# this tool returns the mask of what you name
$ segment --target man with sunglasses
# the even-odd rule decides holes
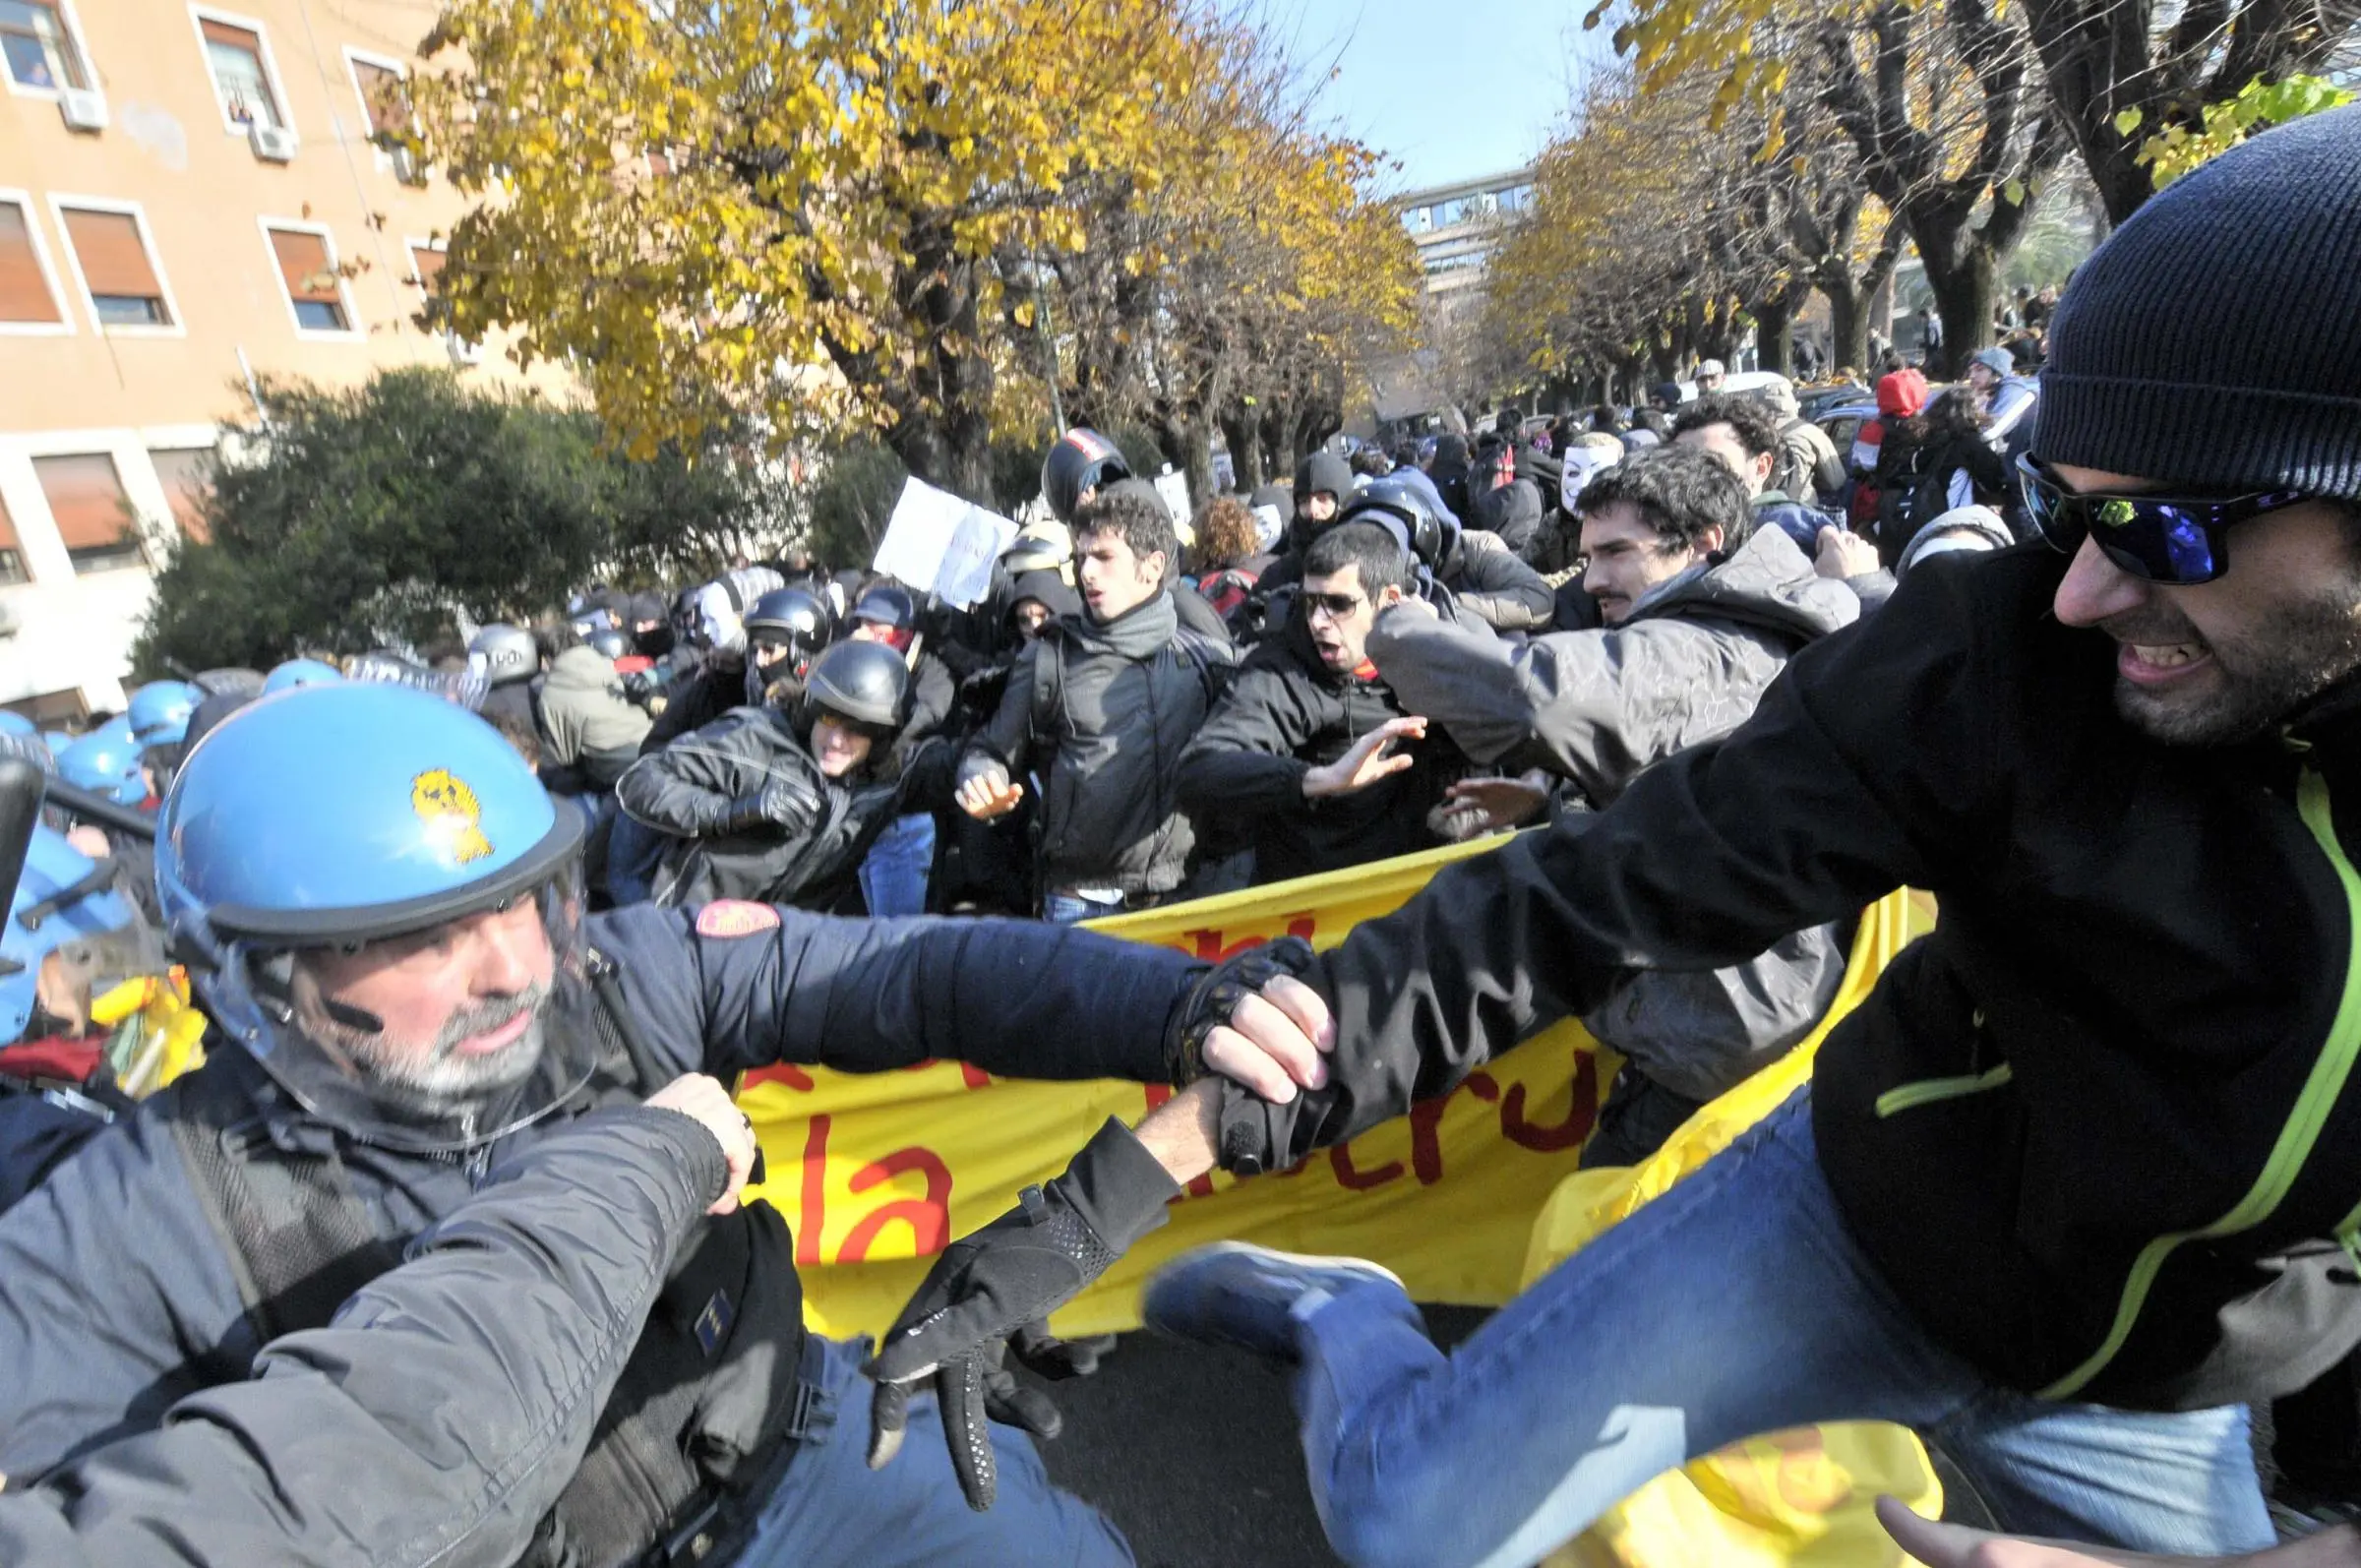
[[[1457,1085],[1472,1068],[1557,1019],[1585,1012],[1634,968],[1710,969],[1907,883],[1939,896],[1939,928],[1901,954],[1820,1049],[1813,1085],[1531,1289],[1446,1357],[1381,1270],[1236,1246],[1176,1259],[1148,1284],[1145,1316],[1168,1333],[1245,1347],[1294,1368],[1313,1494],[1340,1554],[1359,1565],[1531,1562],[1661,1471],[1747,1435],[1815,1421],[1883,1418],[1928,1431],[2012,1531],[2161,1552],[2251,1551],[2273,1538],[2251,1459],[2245,1403],[2304,1388],[2361,1339],[2361,108],[2274,130],[2161,191],[2084,266],[2055,318],[2037,429],[2035,506],[2053,542],[1914,571],[1879,614],[1799,653],[1736,733],[1657,764],[1586,826],[1559,825],[1445,871],[1396,915],[1361,926],[1304,971],[1338,1037],[1331,1083],[1280,1108],[1198,1089],[1156,1114],[1198,1135],[1172,1171],[1276,1169]]]
[[[1359,499],[1345,520],[1314,539],[1303,555],[1303,575],[1288,625],[1249,655],[1180,760],[1180,802],[1201,823],[1233,825],[1250,834],[1256,884],[1310,875],[1430,847],[1438,841],[1426,821],[1453,773],[1456,751],[1438,736],[1428,740],[1425,719],[1407,711],[1367,659],[1366,642],[1380,613],[1418,591],[1414,558]],[[1396,493],[1382,480],[1369,486],[1371,498]],[[1478,621],[1470,633],[1491,639],[1490,630]]]

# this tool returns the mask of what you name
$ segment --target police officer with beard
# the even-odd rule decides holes
[[[156,882],[170,932],[216,1032],[210,1061],[103,1133],[0,1221],[1,1474],[26,1486],[96,1444],[149,1428],[181,1397],[245,1376],[262,1344],[321,1322],[507,1160],[600,1107],[636,1100],[686,1072],[727,1074],[785,1060],[878,1071],[950,1055],[1010,1075],[1171,1081],[1218,1014],[1271,1053],[1251,1068],[1274,1094],[1319,1075],[1317,1055],[1297,1024],[1259,995],[1241,999],[1182,955],[1043,925],[966,921],[837,922],[756,902],[583,914],[577,829],[493,729],[448,701],[402,688],[344,683],[265,697],[223,722],[186,761],[162,812]],[[806,1335],[786,1222],[759,1204],[710,1224],[685,1247],[582,1461],[522,1560],[529,1563],[1129,1562],[1111,1526],[1049,1485],[1028,1438],[987,1412],[1050,1424],[1038,1392],[1020,1388],[993,1352],[957,1357],[950,1404],[908,1403],[900,1430],[941,1425],[942,1442],[912,1445],[928,1462],[872,1473],[855,1438],[859,1347]],[[1132,1135],[1111,1125],[1060,1179],[1001,1224],[1040,1228],[1046,1246],[1119,1248],[1160,1220],[1175,1187]],[[1024,1357],[1051,1366],[1074,1362],[1038,1325],[1015,1332]],[[942,1480],[952,1453],[969,1487],[1001,1507],[972,1512]]]

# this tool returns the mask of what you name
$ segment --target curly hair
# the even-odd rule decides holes
[[[1243,501],[1232,496],[1221,496],[1199,510],[1194,521],[1200,570],[1207,572],[1224,571],[1257,554],[1259,547],[1259,532],[1253,513]]]
[[[1752,511],[1742,486],[1719,459],[1688,447],[1666,447],[1638,453],[1593,477],[1577,497],[1576,510],[1585,515],[1618,503],[1630,504],[1666,547],[1694,547],[1710,529],[1720,528],[1725,551],[1734,551],[1752,532]]]
[[[1742,394],[1715,393],[1703,396],[1683,406],[1672,418],[1674,436],[1719,425],[1726,425],[1750,456],[1776,455],[1781,448],[1780,423],[1769,407],[1758,399]]]

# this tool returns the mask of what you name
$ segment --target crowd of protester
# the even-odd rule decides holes
[[[299,1395],[373,1343],[353,1330],[486,1311],[453,1252],[521,1259],[517,1297],[562,1346],[602,1313],[636,1322],[668,1269],[650,1356],[725,1360],[696,1409],[633,1404],[621,1438],[541,1379],[647,1392],[611,1341],[581,1364],[539,1370],[488,1418],[537,1426],[567,1475],[620,1486],[615,1456],[694,1433],[696,1476],[647,1481],[642,1517],[499,1466],[480,1493],[466,1468],[405,1475],[402,1395],[366,1374],[316,1418],[358,1421],[398,1494],[502,1526],[459,1532],[495,1560],[1128,1561],[1105,1521],[1050,1486],[1013,1427],[1046,1430],[999,1361],[1087,1371],[1040,1319],[1216,1161],[1248,1175],[1344,1137],[1512,1043],[1547,1010],[1574,1015],[1621,1061],[1584,1160],[1646,1159],[1687,1119],[1804,1040],[1830,1012],[1862,898],[1908,878],[1946,903],[1943,956],[1900,964],[1894,1054],[1962,1036],[1956,1075],[1876,1096],[1871,1126],[1909,1107],[2006,1087],[2017,1059],[1978,1043],[1996,1031],[2032,1062],[2069,1016],[2118,1028],[2099,1006],[2027,999],[2042,983],[1985,968],[2000,894],[2093,911],[2103,927],[2124,891],[2043,837],[2053,785],[1988,783],[1986,737],[2045,684],[1998,630],[2021,599],[2121,643],[2114,740],[2141,758],[2102,791],[2162,791],[2133,827],[2215,810],[2219,769],[2155,758],[2191,742],[2149,690],[2216,653],[2185,614],[2139,596],[2203,588],[2229,573],[2224,534],[2275,513],[2361,501],[2361,445],[2321,424],[2285,450],[2146,392],[2189,452],[2116,434],[2128,415],[2088,388],[2168,384],[2144,321],[2173,244],[2222,254],[2234,226],[2205,206],[2275,201],[2250,151],[2160,201],[2091,265],[2099,280],[2003,301],[2001,344],[1945,387],[1886,349],[1873,377],[1804,387],[1701,362],[1637,404],[1302,457],[1290,483],[1210,497],[1178,518],[1141,463],[1095,430],[1060,434],[987,590],[967,605],[802,554],[673,585],[593,585],[530,623],[474,627],[448,645],[198,673],[137,688],[125,712],[49,737],[0,719],[0,749],[50,781],[37,838],[58,905],[108,898],[247,1051],[68,1164],[70,1123],[131,1106],[0,1094],[0,1355],[39,1370],[0,1412],[0,1460],[167,1535],[135,1481],[141,1464],[272,1496],[272,1518],[301,1518],[267,1462],[296,1428],[276,1407],[223,1403],[212,1429],[147,1454],[104,1445],[219,1379],[260,1366]],[[877,1357],[801,1333],[783,1221],[744,1218],[675,1256],[685,1223],[733,1211],[754,1157],[708,1075],[800,1058],[874,1069],[955,1054],[995,1072],[1135,1077],[1186,1091],[1135,1133],[1111,1122],[1059,1180],[946,1255]],[[1639,1471],[1576,1468],[1506,1532],[1360,1470],[1377,1425],[1411,1424],[1376,1452],[1448,1488],[1477,1486],[1440,1436],[1492,1420],[1541,1429],[1458,1388],[1508,1330],[1445,1363],[1370,1265],[1194,1253],[1151,1285],[1148,1318],[1168,1332],[1366,1374],[1298,1392],[1332,1539],[1356,1562],[1524,1561]],[[2133,1545],[2258,1546],[2260,1499],[2110,1496],[2076,1512],[2026,1476],[2058,1452],[1983,1450],[2054,1317],[1999,1351],[1931,1297],[1940,1267],[1881,1232],[1858,1169],[1832,1209],[1793,1104],[1754,1135],[1768,1188],[1800,1195],[1725,1235],[1699,1195],[1679,1267],[1798,1226],[1833,1258],[1832,1310],[1913,1369],[1846,1372],[1859,1403],[1924,1414],[2025,1517]],[[2125,1368],[2060,1378],[2182,1422],[2143,1457],[2175,1485],[2244,1462],[2246,1397],[2280,1401],[2279,1469],[2316,1502],[2361,1473],[2361,1409],[2334,1356],[2247,1353],[2246,1381],[2140,1340]],[[1279,942],[1210,968],[1059,928],[1545,825],[1316,962]],[[890,1462],[913,1420],[943,1428],[949,1477],[991,1526],[857,1479],[854,1458],[805,1462],[771,1492],[791,1452],[853,1453],[811,1411],[877,1385],[865,1475]],[[627,1260],[628,1285],[547,1265],[550,1173],[619,1165],[632,1197],[580,1242]],[[358,1140],[295,1183],[306,1240],[255,1217],[290,1200],[203,1151],[254,1127],[298,1151],[307,1117]],[[2316,227],[2361,234],[2355,111],[2267,143],[2311,159]],[[520,1172],[483,1187],[490,1140],[517,1135],[571,1096],[646,1101],[705,1126],[621,1110],[599,1135],[541,1138]],[[2283,342],[2223,373],[2292,408],[2361,406],[2309,345]],[[380,1249],[394,1232],[416,1260],[328,1317],[350,1293],[272,1268],[340,1238]],[[91,974],[79,990],[38,953],[2,979],[36,997],[19,1032],[34,1042],[89,1023]],[[528,1031],[533,1113],[487,1132],[463,1091],[492,1084],[499,1048]],[[2289,754],[2331,773],[2338,754],[2316,691],[2267,684]],[[187,1153],[192,1214],[97,1224],[175,1146]],[[1733,1415],[1713,1390],[1663,1393],[1699,1421],[1822,1417],[1812,1399],[1765,1386]],[[212,1226],[239,1265],[148,1254],[138,1225]],[[24,1283],[103,1280],[113,1305],[29,1312]],[[91,1373],[73,1349],[75,1319],[103,1320],[122,1355]],[[905,1538],[865,1558],[840,1533],[887,1517]],[[1873,403],[1845,448],[1808,411]],[[0,1541],[55,1540],[58,1520],[0,1516]],[[774,1337],[736,1361],[715,1347],[741,1318]],[[735,1412],[759,1430],[723,1465],[715,1421]],[[2225,1397],[2158,1404],[2155,1380],[2183,1376]],[[1503,1316],[1593,1287],[1566,1272]],[[2220,836],[2190,852],[2192,886],[2220,871]],[[1651,881],[1650,855],[1676,844],[1690,874]],[[2307,680],[2336,659],[2329,632],[2300,649]],[[1967,1223],[1995,1224],[1990,1193],[1955,1194]],[[1963,1169],[1989,1154],[1983,1131],[1953,1129]],[[1590,1391],[1598,1369],[1568,1361],[1550,1388]],[[2109,1092],[2171,1098],[2127,1066]],[[383,1527],[366,1509],[323,1561]],[[278,811],[273,791],[299,771],[307,802]],[[1901,1532],[1925,1552],[1993,1548]],[[2070,723],[2038,745],[2100,748]],[[794,1038],[785,1019],[827,1021],[828,1039]],[[1962,837],[2006,848],[1953,866]],[[1938,317],[1920,326],[1924,355],[1941,351]]]

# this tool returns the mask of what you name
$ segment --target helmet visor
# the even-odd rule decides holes
[[[196,978],[209,1011],[307,1112],[360,1140],[411,1152],[454,1152],[492,1141],[547,1114],[582,1086],[597,1063],[602,1042],[580,931],[583,898],[578,874],[571,863],[547,879],[484,909],[420,930],[330,945],[294,947],[268,938],[234,937]]]

